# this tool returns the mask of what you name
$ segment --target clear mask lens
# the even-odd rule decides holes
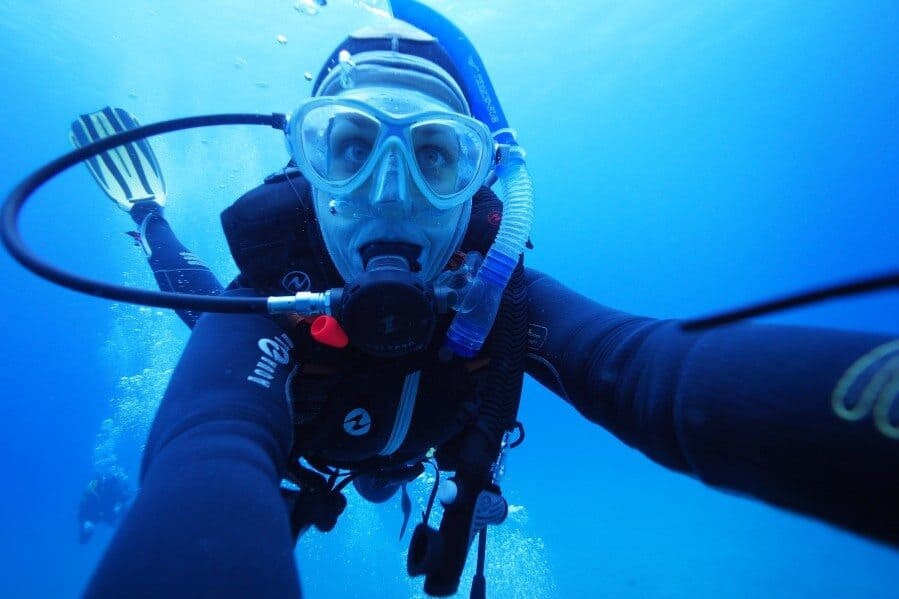
[[[472,128],[459,121],[434,119],[417,123],[409,129],[416,166],[422,178],[434,194],[440,197],[451,196],[470,186],[484,160],[485,147],[483,141]]]
[[[421,192],[437,207],[444,208],[466,201],[487,176],[491,160],[492,140],[486,127],[474,120],[460,115],[432,113],[398,118],[367,107],[359,102],[318,101],[299,110],[292,120],[288,134],[297,164],[314,178],[313,184],[333,193],[347,193],[358,187],[369,177],[389,146],[395,146],[400,149]]]

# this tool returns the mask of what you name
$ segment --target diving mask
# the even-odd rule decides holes
[[[443,210],[458,206],[469,200],[488,177],[496,155],[494,141],[488,128],[478,120],[461,114],[445,111],[387,111],[355,97],[317,97],[306,101],[291,115],[287,131],[288,144],[297,165],[314,187],[334,196],[345,196],[356,190],[367,180],[389,151],[388,161],[399,155],[404,158],[408,172],[421,193],[433,207]]]

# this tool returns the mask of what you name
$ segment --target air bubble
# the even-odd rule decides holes
[[[309,16],[313,16],[317,15],[319,11],[316,5],[318,3],[312,0],[299,0],[293,4],[296,11]]]

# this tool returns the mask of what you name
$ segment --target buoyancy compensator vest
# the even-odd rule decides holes
[[[240,271],[239,284],[265,292],[290,293],[313,290],[322,290],[342,285],[343,281],[328,257],[314,213],[309,184],[296,167],[288,166],[266,178],[264,184],[247,192],[222,213],[221,218],[223,228],[232,256]]]
[[[455,592],[470,544],[487,524],[500,522],[506,514],[496,506],[505,506],[495,482],[504,433],[515,427],[522,383],[526,327],[523,269],[521,263],[505,293],[492,335],[474,361],[438,356],[439,340],[449,325],[450,315],[437,320],[435,339],[424,350],[399,358],[375,358],[350,346],[342,350],[323,346],[310,339],[307,324],[299,324],[293,331],[303,374],[295,378],[291,395],[298,440],[287,477],[299,489],[290,504],[295,535],[312,525],[330,531],[346,503],[340,492],[354,475],[376,473],[379,479],[392,477],[403,483],[418,474],[425,455],[433,452],[439,470],[452,470],[453,501],[444,501],[444,519],[438,531],[429,527],[426,521],[415,529],[409,555],[409,573],[426,575],[425,589],[436,596]],[[231,253],[241,272],[235,284],[267,293],[321,291],[345,284],[329,259],[313,210],[310,186],[300,172],[291,165],[267,178],[264,184],[250,191],[222,213],[222,224]],[[386,454],[392,435],[380,428],[360,437],[344,436],[334,445],[335,436],[344,432],[360,396],[367,400],[356,424],[376,429],[375,424],[397,409],[397,398],[407,386],[410,374],[421,372],[414,391],[426,399],[424,408],[415,407],[415,430],[409,430],[401,444]],[[469,227],[455,259],[461,261],[467,252],[485,253],[495,238],[502,216],[502,203],[488,187],[482,187],[474,197]],[[301,465],[301,458],[328,478]],[[338,482],[339,468],[352,473]]]

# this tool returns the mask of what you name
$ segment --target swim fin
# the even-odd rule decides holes
[[[166,185],[154,153],[146,138],[115,148],[85,161],[94,179],[105,193],[124,211],[129,212],[136,202],[152,201],[164,207],[166,199]],[[120,108],[106,107],[96,112],[82,115],[71,125],[70,138],[73,145],[78,148],[102,139],[140,126],[134,116]]]

